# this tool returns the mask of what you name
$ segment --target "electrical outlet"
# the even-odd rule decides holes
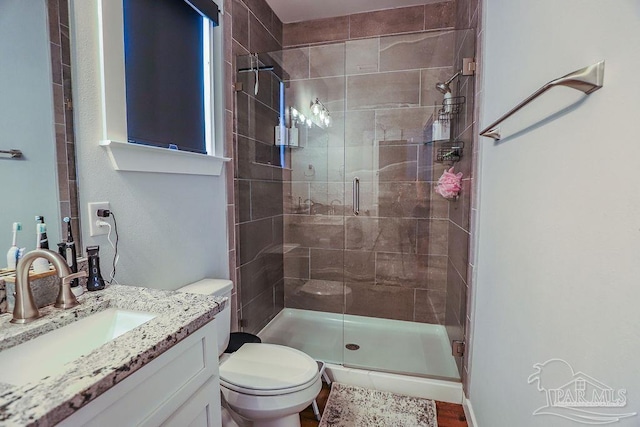
[[[90,236],[107,235],[109,230],[107,226],[99,226],[96,224],[98,220],[105,221],[105,218],[101,218],[97,216],[97,209],[105,209],[109,210],[110,206],[109,202],[91,202],[93,203],[88,203],[89,225]]]

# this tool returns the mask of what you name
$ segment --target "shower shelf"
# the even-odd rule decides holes
[[[460,160],[464,146],[464,142],[457,140],[449,142],[444,142],[437,148],[436,161],[439,162],[455,162]]]
[[[252,160],[251,164],[256,165],[268,167],[277,169],[286,170],[292,171],[294,169],[290,168],[284,167],[277,165],[266,163],[264,163],[253,161]]]
[[[424,144],[430,144],[439,143],[446,144],[451,144],[456,143],[455,136],[458,135],[458,117],[466,100],[465,96],[455,96],[457,97],[445,98],[440,106],[435,107],[435,111],[426,122],[423,128]],[[434,138],[434,124],[436,121],[449,128],[449,138]],[[460,151],[458,157],[461,155],[461,151],[463,147],[459,147]]]

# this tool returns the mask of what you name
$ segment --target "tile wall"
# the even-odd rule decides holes
[[[69,35],[69,13],[67,0],[47,0],[51,57],[52,82],[56,139],[56,156],[61,217],[71,217],[74,236],[80,256],[82,251],[81,237],[79,223],[78,203],[75,158],[75,147],[73,117],[73,101],[71,83],[71,55]],[[66,236],[66,227],[60,235]]]
[[[433,151],[419,142],[425,116],[441,99],[432,85],[450,76],[462,57],[474,57],[474,39],[481,36],[478,0],[456,0],[401,9],[283,25],[263,1],[226,0],[226,48],[227,114],[229,129],[224,152],[235,160],[227,172],[229,221],[230,268],[235,285],[232,303],[237,330],[243,318],[243,330],[257,332],[283,305],[341,312],[348,306],[347,313],[446,324],[451,339],[469,338],[471,331],[470,285],[473,272],[473,252],[469,257],[469,240],[473,238],[472,218],[477,208],[473,177],[477,144],[476,115],[468,102],[458,130],[466,144],[465,155],[455,170],[464,172],[464,185],[460,200],[448,203],[432,193],[432,185],[445,166],[433,162]],[[290,79],[289,96],[295,96],[295,85],[309,87],[331,106],[335,126],[328,132],[309,133],[307,147],[287,154],[287,169],[272,168],[280,163],[273,149],[271,127],[277,116],[275,79],[260,75],[260,84],[271,88],[252,96],[253,81],[250,74],[239,78],[245,89],[234,95],[236,55],[279,50],[282,46],[293,47],[282,60]],[[300,289],[311,279],[330,295],[336,282],[341,291],[343,280],[351,290],[345,299],[328,298],[310,301]],[[357,175],[361,178],[361,217],[351,217],[351,179]],[[469,100],[482,91],[469,79],[461,79],[451,87]],[[439,46],[450,45],[453,57],[437,56]],[[282,200],[282,212],[265,202]],[[309,93],[298,92],[298,99],[309,98]],[[381,297],[392,304],[379,304]],[[416,46],[424,54],[416,56]]]
[[[226,0],[225,5],[226,114],[227,138],[225,145],[225,156],[234,159],[226,168],[227,177],[230,275],[235,284],[232,299],[232,329],[254,333],[258,331],[283,307],[284,291],[282,249],[283,223],[282,206],[282,170],[279,166],[279,154],[273,145],[273,128],[277,122],[278,82],[271,74],[263,72],[258,75],[259,89],[257,96],[253,91],[255,83],[253,73],[236,74],[235,70],[250,65],[243,55],[281,50],[282,44],[282,24],[264,0]],[[240,87],[239,82],[243,90],[233,90]]]
[[[291,150],[291,181],[286,181],[284,194],[285,272],[285,306],[384,318],[445,324],[449,267],[449,203],[433,192],[433,183],[443,172],[445,165],[434,162],[434,146],[424,144],[423,128],[443,96],[434,89],[435,83],[453,76],[458,35],[454,29],[456,14],[454,1],[284,25],[284,44],[295,48],[286,52],[282,62],[290,77],[287,88],[287,104],[304,108],[317,96],[331,111],[335,123],[327,130],[314,129],[306,134],[306,147]],[[351,182],[357,176],[360,180],[360,216],[353,215]],[[343,300],[328,297],[345,283],[348,295]],[[325,291],[327,297],[318,297],[317,293]]]

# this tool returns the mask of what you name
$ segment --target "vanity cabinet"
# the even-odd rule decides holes
[[[71,427],[84,426],[138,426],[145,427],[170,426],[217,427],[221,426],[221,408],[215,320],[210,322],[171,348],[143,367],[108,390],[61,422],[59,426]]]

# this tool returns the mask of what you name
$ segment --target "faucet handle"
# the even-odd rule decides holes
[[[78,278],[87,277],[88,273],[85,271],[79,271],[81,272],[73,273],[62,278],[62,285],[66,285],[71,283],[74,279]]]
[[[81,272],[71,274],[64,276],[61,280],[61,284],[57,298],[54,307],[59,308],[68,309],[76,306],[80,304],[71,290],[70,284],[74,279],[82,277],[87,277],[87,273],[84,271],[79,271]]]

